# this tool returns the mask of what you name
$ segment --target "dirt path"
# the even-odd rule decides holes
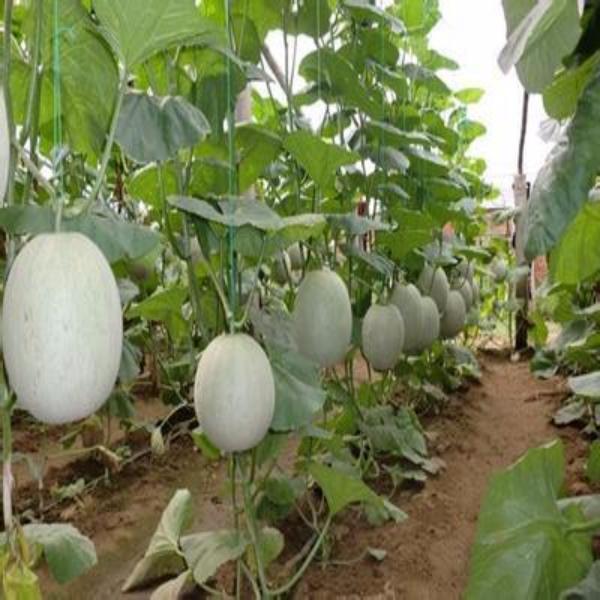
[[[513,364],[505,358],[487,355],[482,358],[483,382],[454,397],[442,417],[434,419],[428,428],[434,439],[434,448],[447,464],[447,469],[438,477],[430,480],[420,493],[402,492],[394,500],[410,517],[402,524],[373,528],[349,512],[336,526],[333,556],[336,561],[351,561],[369,547],[386,550],[388,556],[380,563],[368,559],[346,566],[314,567],[296,591],[295,598],[327,599],[332,598],[399,598],[413,600],[451,600],[459,598],[466,582],[470,549],[473,541],[480,504],[491,474],[510,464],[529,448],[555,438],[559,434],[549,423],[549,418],[559,399],[560,381],[539,382],[530,375],[527,363]],[[126,598],[149,598],[149,592],[124,597],[119,592],[121,584],[143,552],[167,500],[176,488],[189,486],[196,499],[197,529],[207,529],[226,524],[228,509],[217,500],[223,482],[220,470],[210,467],[188,446],[180,448],[179,454],[132,476],[84,506],[74,518],[93,537],[98,549],[100,563],[89,575],[72,586],[50,594],[50,598],[83,598],[91,600]],[[572,456],[578,443],[572,442],[569,452]]]
[[[411,497],[401,496],[395,500],[409,515],[409,520],[400,524],[374,529],[347,524],[347,534],[338,543],[340,561],[357,556],[361,548],[372,547],[384,549],[388,553],[384,561],[345,567],[330,567],[325,574],[316,568],[298,590],[296,598],[399,598],[413,600],[457,600],[466,584],[470,548],[473,543],[480,504],[491,474],[513,462],[530,447],[541,444],[557,437],[557,430],[549,424],[549,418],[558,400],[555,394],[560,385],[558,381],[542,382],[532,378],[527,363],[512,364],[506,358],[483,357],[483,384],[472,387],[465,395],[455,397],[442,418],[434,422],[429,430],[436,434],[437,448],[448,467],[439,477],[428,482],[422,492]]]

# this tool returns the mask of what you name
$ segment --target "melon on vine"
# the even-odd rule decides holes
[[[456,290],[452,290],[449,294],[447,304],[441,320],[441,335],[446,339],[455,338],[464,328],[466,323],[467,313],[467,308],[462,294]]]
[[[457,271],[461,278],[468,280],[472,285],[475,275],[475,266],[473,262],[469,262],[464,260],[459,263],[457,267]]]
[[[376,305],[371,306],[364,318],[362,326],[362,346],[365,357],[376,371],[385,371],[393,368],[400,358],[404,345],[405,328],[403,319],[396,305],[391,304],[386,306]]]
[[[468,280],[463,280],[461,285],[456,289],[462,297],[464,301],[467,311],[471,308],[474,303],[474,294],[472,285],[470,284]]]
[[[432,298],[435,302],[439,311],[443,311],[445,307],[450,287],[445,271],[440,267],[434,268],[430,265],[426,265],[423,270],[419,278],[418,285],[423,294]]]
[[[504,281],[508,275],[508,267],[506,261],[500,258],[495,258],[491,265],[491,270],[495,281],[498,282]]]
[[[441,320],[439,311],[436,302],[430,297],[423,297],[422,300],[423,322],[421,333],[419,349],[424,350],[430,348],[440,335]]]
[[[3,200],[7,190],[10,166],[10,136],[8,118],[5,101],[4,90],[0,86],[0,201]]]
[[[420,342],[423,318],[422,299],[421,295],[417,287],[412,284],[405,285],[397,283],[394,288],[391,298],[391,302],[398,308],[403,319],[405,332],[404,341],[404,351],[408,353],[420,350]]]
[[[118,288],[110,266],[97,246],[86,237],[78,233],[56,233],[37,236],[20,251],[10,271],[3,298],[2,333],[4,358],[10,384],[15,392],[19,406],[27,410],[40,421],[51,424],[68,423],[89,417],[102,406],[112,391],[120,366],[123,338],[122,312]]]
[[[286,251],[281,251],[275,256],[271,273],[273,278],[278,284],[283,285],[288,282],[288,277],[290,277],[292,272],[292,265],[290,257]]]
[[[300,243],[295,243],[286,250],[289,256],[292,270],[301,270],[304,266],[304,257],[302,249]]]
[[[275,387],[273,373],[268,359],[262,347],[252,338],[245,334],[220,335],[210,343],[203,353],[198,364],[195,380],[194,393],[195,408],[201,428],[210,441],[223,452],[242,452],[257,446],[268,431],[273,418],[275,406]]]
[[[310,272],[306,275],[299,288],[294,307],[293,318],[294,336],[300,353],[324,368],[333,366],[344,358],[351,342],[352,328],[352,312],[350,300],[346,286],[337,273],[325,269]]]

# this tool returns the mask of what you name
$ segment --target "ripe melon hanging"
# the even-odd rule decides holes
[[[79,233],[41,234],[27,244],[18,255],[9,274],[3,301],[2,330],[4,358],[10,384],[16,394],[18,406],[27,410],[40,421],[51,424],[67,423],[89,417],[103,405],[111,393],[118,374],[122,354],[123,330],[120,298],[116,282],[108,262],[94,243]]]

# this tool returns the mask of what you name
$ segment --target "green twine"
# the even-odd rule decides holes
[[[56,196],[55,217],[55,230],[60,232],[64,200],[64,175],[61,163],[61,157],[63,142],[62,115],[61,65],[60,46],[60,35],[59,0],[54,0],[53,38],[53,135],[54,155],[53,168],[58,177],[59,189]]]
[[[238,194],[235,142],[235,119],[233,101],[233,73],[231,55],[227,53],[226,63],[227,67],[227,80],[226,85],[227,107],[228,139],[228,185],[229,201],[231,210],[235,210],[235,200]],[[235,333],[235,317],[237,305],[237,296],[236,292],[237,282],[236,233],[235,227],[230,226],[227,233],[229,272],[229,301],[231,312],[229,325],[230,333]],[[226,28],[230,42],[230,47],[233,51],[233,45],[231,37],[231,27],[230,0],[225,0],[225,10]]]

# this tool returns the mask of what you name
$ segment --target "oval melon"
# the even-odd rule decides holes
[[[508,274],[508,267],[505,261],[500,258],[495,258],[491,265],[491,270],[493,274],[495,281],[500,282],[505,280]]]
[[[288,282],[288,277],[292,270],[292,266],[290,258],[286,251],[279,252],[274,259],[272,270],[272,277],[278,284],[283,285]]]
[[[351,341],[352,329],[352,309],[347,289],[341,278],[334,272],[324,269],[308,273],[300,285],[295,303],[293,315],[293,326],[296,342],[301,353],[324,368],[332,366],[344,358]]]
[[[429,265],[425,265],[418,282],[419,287],[424,294],[432,298],[435,302],[440,312],[444,310],[450,288],[447,276],[444,270],[440,267],[435,269]]]
[[[462,279],[466,279],[472,284],[474,279],[475,273],[475,266],[473,262],[469,262],[464,260],[458,264],[457,269],[458,273]]]
[[[462,297],[464,301],[467,311],[469,311],[474,302],[474,296],[473,289],[471,285],[468,280],[463,280],[462,284],[458,287],[456,291],[458,291]]]
[[[452,338],[458,335],[465,327],[467,314],[467,308],[462,294],[456,290],[452,290],[449,294],[446,308],[441,321],[441,335],[446,339]]]
[[[203,353],[198,365],[195,379],[194,396],[195,407],[200,425],[208,438],[216,447],[225,452],[242,452],[256,446],[264,438],[272,422],[275,406],[275,387],[273,373],[268,359],[262,347],[250,336],[244,334],[220,335],[213,340]]]
[[[405,330],[403,318],[395,305],[382,306],[378,305],[372,305],[366,314],[362,326],[362,345],[365,356],[376,371],[385,371],[391,369],[396,365],[404,347],[404,340]]]
[[[18,255],[9,274],[3,301],[2,330],[5,363],[10,383],[16,394],[19,405],[42,422],[58,424],[79,420],[90,416],[102,406],[112,391],[120,366],[123,337],[122,315],[118,288],[110,266],[97,246],[86,237],[78,233],[41,234],[27,244]]]
[[[397,283],[394,288],[391,299],[391,301],[399,310],[404,322],[405,331],[404,344],[404,351],[408,353],[418,351],[419,349],[423,317],[421,295],[417,287],[412,284],[404,285]]]
[[[0,86],[0,201],[3,200],[7,190],[10,166],[10,135],[8,119],[5,100],[4,91]]]
[[[440,332],[440,314],[438,310],[437,305],[433,299],[429,297],[423,297],[422,301],[423,319],[423,323],[420,340],[419,349],[422,351],[431,347],[434,342],[439,338]]]
[[[294,270],[301,270],[304,266],[304,258],[302,250],[300,243],[296,243],[289,247],[287,250],[291,263],[291,268]]]

